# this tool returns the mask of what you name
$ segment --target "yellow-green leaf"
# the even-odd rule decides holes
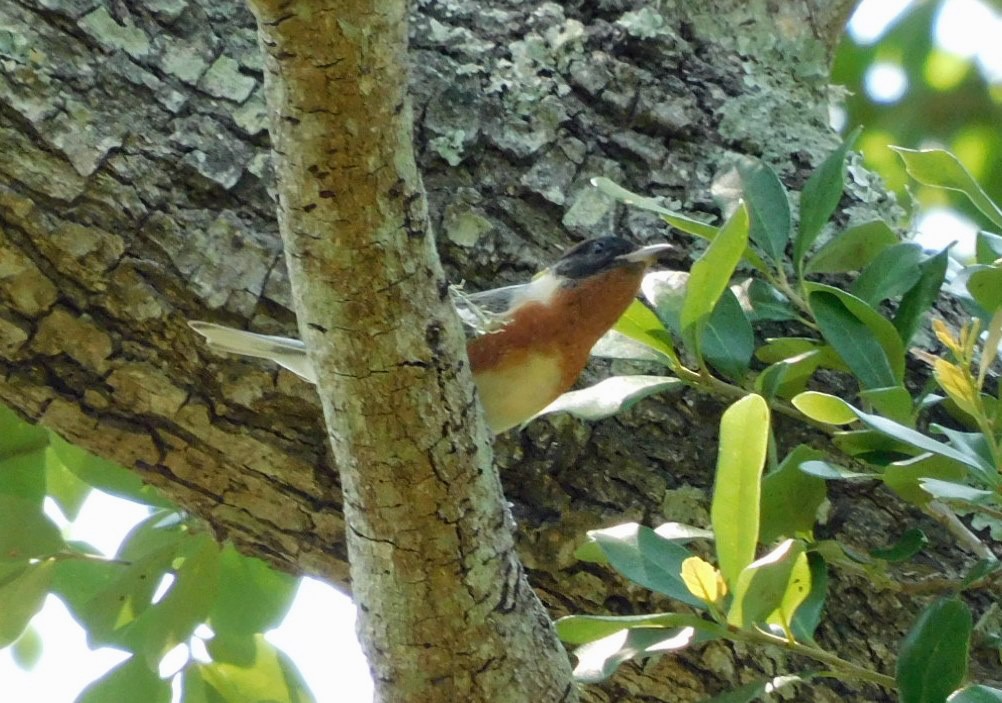
[[[793,563],[783,595],[779,605],[767,619],[767,623],[779,625],[786,633],[792,633],[792,624],[795,613],[811,592],[811,571],[806,552],[800,551],[795,554]]]
[[[717,603],[726,593],[726,587],[718,571],[709,563],[697,556],[692,556],[682,562],[681,576],[686,586],[692,594],[709,604]]]
[[[728,623],[733,626],[748,629],[757,624],[765,622],[781,605],[792,580],[793,568],[799,555],[804,554],[804,545],[799,540],[787,539],[768,554],[749,564],[741,571],[733,588],[734,596],[727,618]],[[809,592],[809,584],[803,596]]]
[[[721,419],[718,461],[711,512],[711,518],[720,570],[731,589],[740,572],[753,561],[759,532],[761,476],[766,457],[770,430],[768,405],[761,396],[753,394],[745,397],[730,406]]]
[[[980,412],[977,391],[973,384],[973,380],[966,374],[962,368],[943,359],[937,359],[934,365],[934,375],[938,384],[957,405],[962,411],[975,418],[979,417]]]
[[[845,425],[855,421],[857,417],[849,405],[839,397],[824,393],[812,391],[807,391],[792,398],[792,404],[806,416],[816,421],[834,425]]]

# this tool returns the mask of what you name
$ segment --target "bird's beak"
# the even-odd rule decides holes
[[[632,252],[617,257],[617,259],[633,263],[640,262],[650,264],[654,262],[658,257],[675,248],[669,244],[655,244],[642,247]]]

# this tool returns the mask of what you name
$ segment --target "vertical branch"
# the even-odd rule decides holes
[[[406,93],[407,3],[403,0],[252,0],[266,57],[266,87],[279,188],[279,217],[300,328],[316,368],[329,436],[341,474],[354,595],[360,611],[360,631],[381,699],[396,701],[557,701],[575,698],[566,657],[538,600],[528,587],[514,549],[511,522],[492,463],[489,438],[475,400],[461,332],[429,230],[425,198],[413,155],[411,115]]]

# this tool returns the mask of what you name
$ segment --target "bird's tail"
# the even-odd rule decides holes
[[[300,340],[289,338],[259,334],[202,321],[189,321],[189,326],[205,338],[209,347],[216,351],[272,360],[280,365],[312,383],[316,383],[316,374],[307,356],[305,344]]]

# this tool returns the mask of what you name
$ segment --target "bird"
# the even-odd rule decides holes
[[[637,245],[614,235],[584,240],[565,251],[557,261],[534,276],[529,282],[468,295],[458,292],[453,298],[462,321],[479,332],[467,342],[468,358],[489,429],[496,435],[526,422],[574,385],[586,364],[592,347],[618,320],[638,294],[645,273],[665,253],[673,248],[669,244]],[[307,355],[306,345],[298,339],[259,334],[202,321],[190,321],[188,325],[205,338],[209,347],[215,351],[269,359],[314,384],[317,377]]]

